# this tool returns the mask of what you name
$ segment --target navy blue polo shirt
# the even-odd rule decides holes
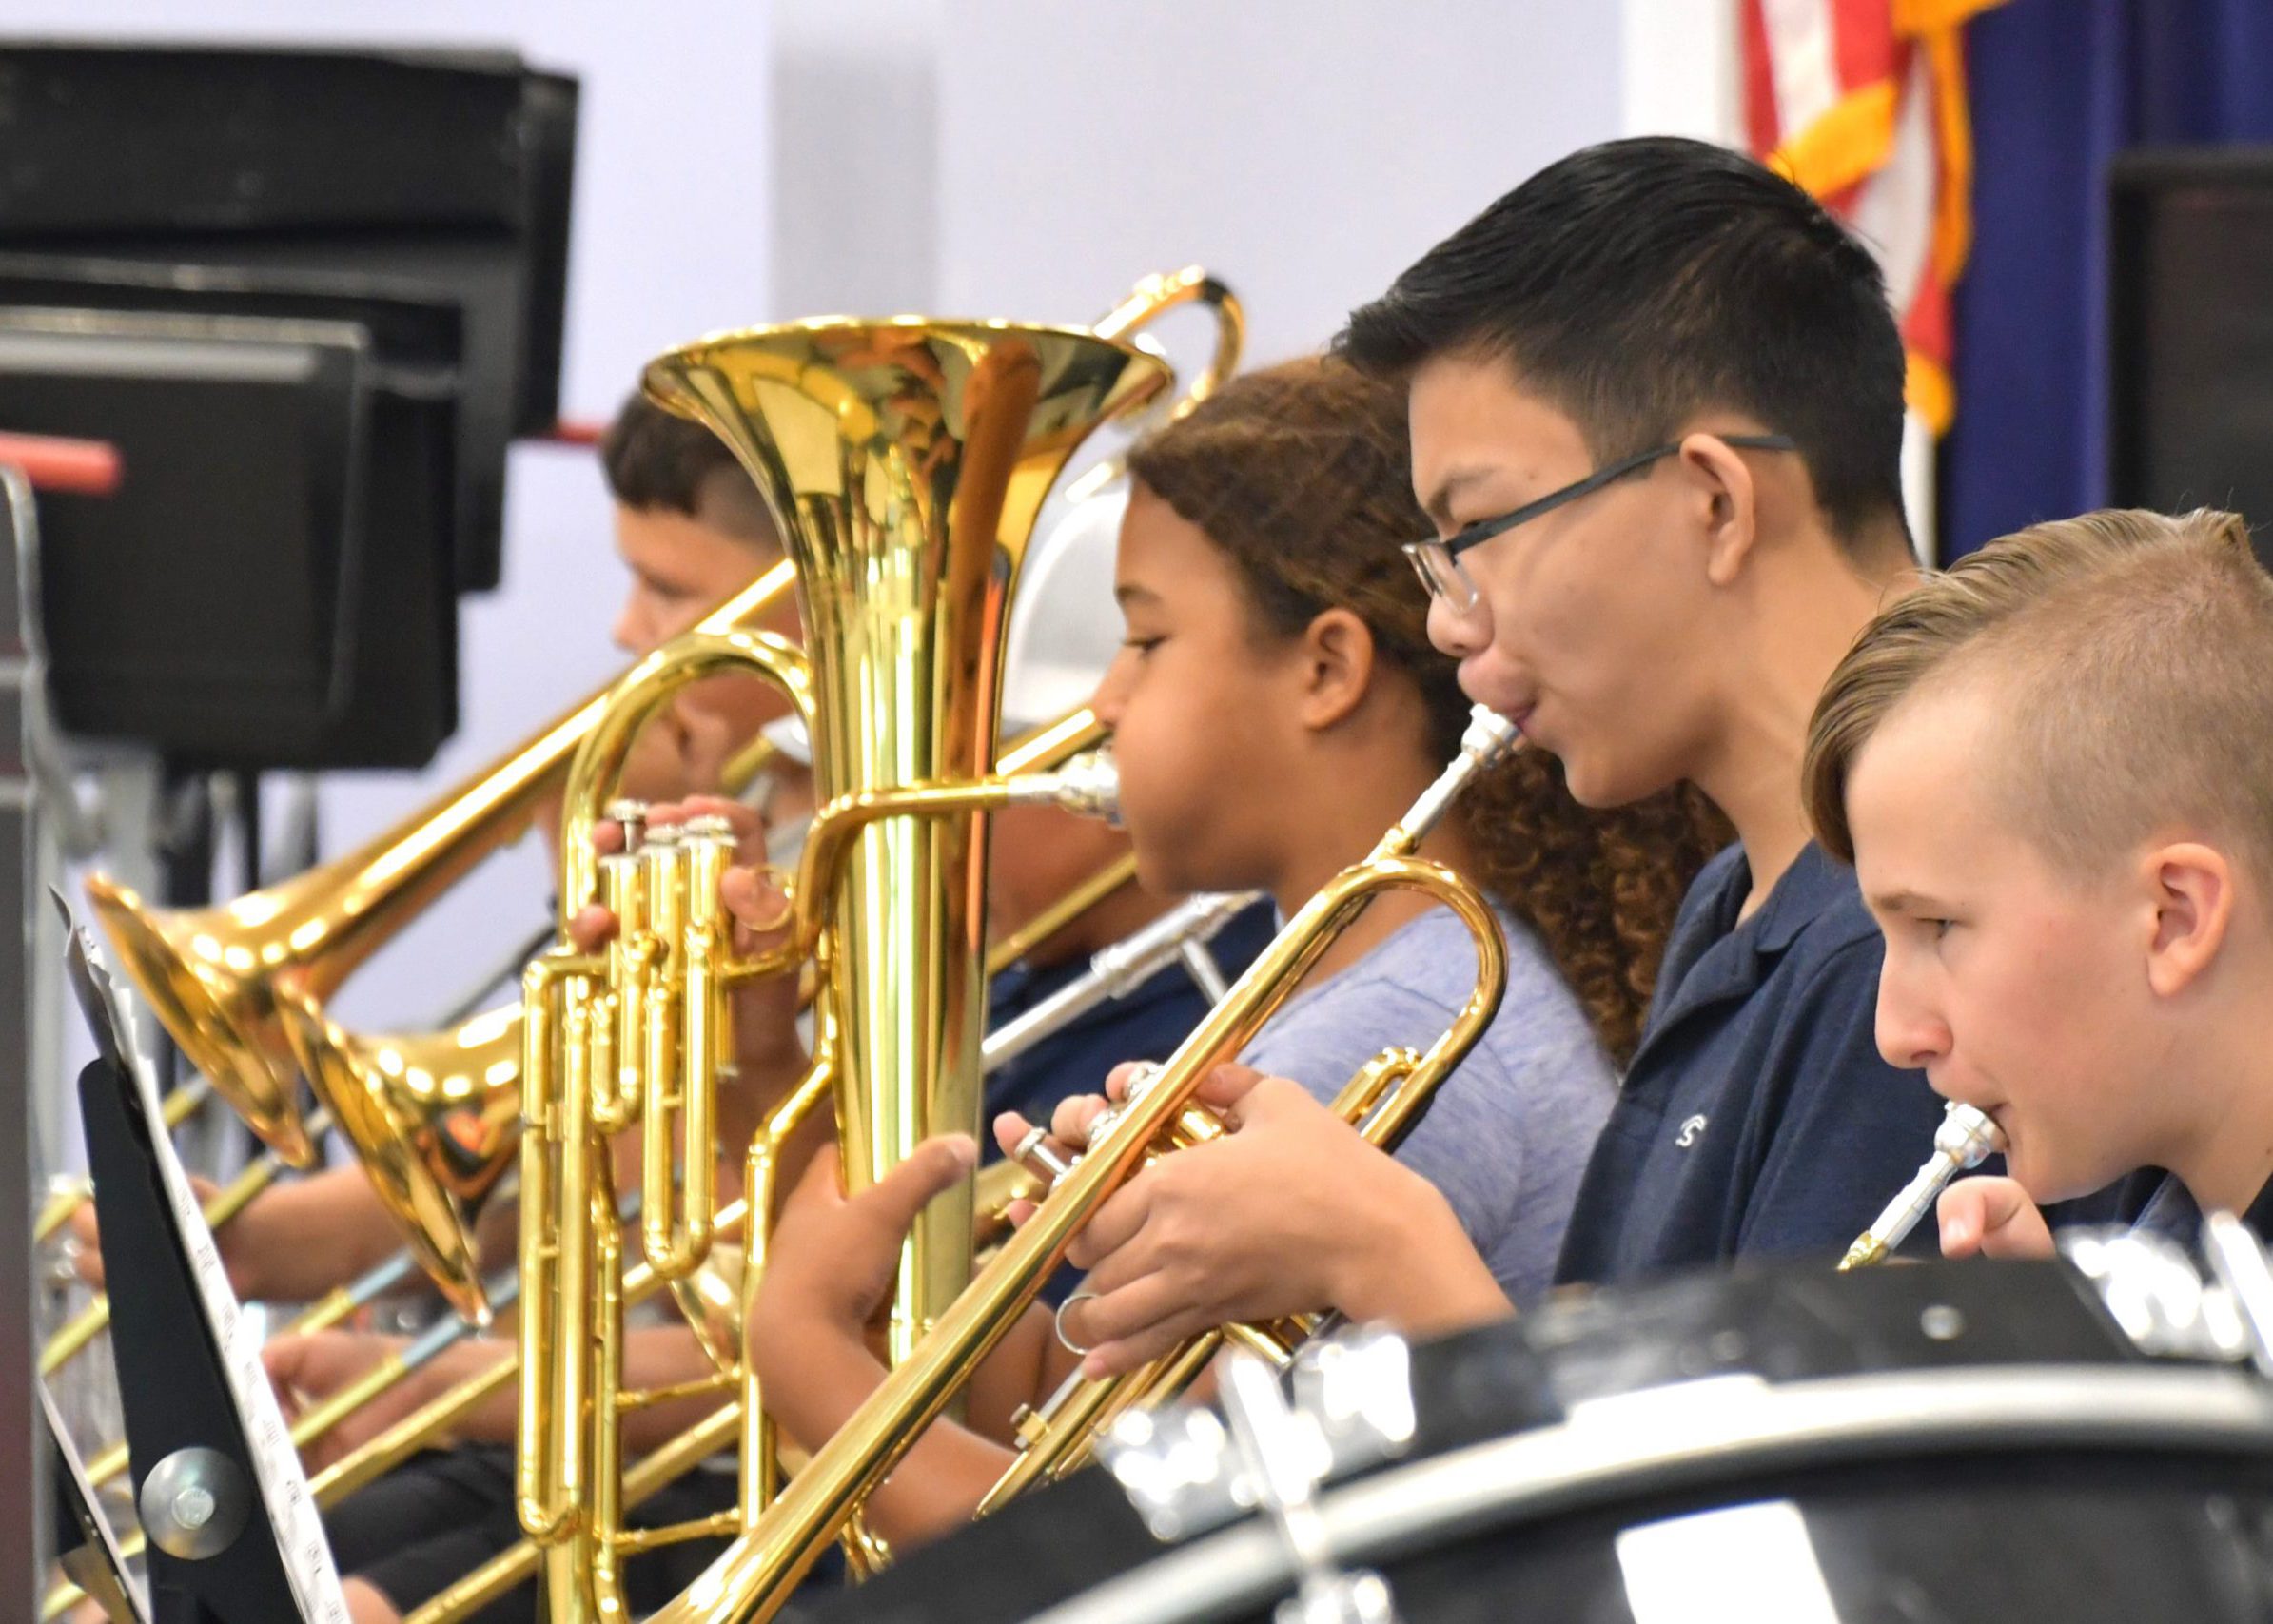
[[[1750,919],[1738,920],[1752,879],[1741,845],[1715,854],[1691,887],[1673,929],[1643,1038],[1583,1177],[1557,1271],[1558,1282],[1616,1283],[1741,1255],[1840,1254],[1928,1158],[1944,1107],[1920,1072],[1890,1066],[1874,1046],[1874,1018],[1883,939],[1862,904],[1852,873],[1811,842]]]
[[[1047,1122],[1055,1104],[1073,1095],[1101,1091],[1109,1069],[1127,1060],[1165,1060],[1207,1012],[1209,1001],[1181,964],[1170,964],[1121,997],[1096,1007],[998,1068],[988,1079],[986,1095],[988,1121],[1003,1110],[1016,1110],[1035,1123]],[[1030,1009],[1088,971],[1085,956],[1041,969],[1019,964],[996,975],[990,988],[989,1022],[999,1025]],[[1233,917],[1211,941],[1209,949],[1227,982],[1242,972],[1276,931],[1275,912],[1267,900],[1258,900]],[[990,1161],[999,1153],[989,1132],[981,1134]]]
[[[2182,1181],[2168,1173],[2156,1173],[2150,1196],[2134,1221],[2134,1228],[2165,1236],[2195,1253],[2200,1251],[2203,1211]],[[2240,1217],[2261,1241],[2273,1244],[2273,1182],[2268,1182]],[[2063,1227],[2057,1217],[2057,1207],[2048,1216],[2054,1228]]]

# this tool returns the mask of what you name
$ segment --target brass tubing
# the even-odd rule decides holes
[[[644,1502],[661,1488],[732,1442],[741,1427],[739,1403],[730,1401],[633,1465],[624,1477],[623,1500],[627,1510]],[[405,1616],[405,1624],[443,1624],[465,1617],[536,1575],[539,1548],[525,1538],[489,1560]]]
[[[1024,802],[1062,801],[1076,785],[1047,769],[961,782],[922,783],[850,793],[830,801],[813,818],[789,892],[784,939],[775,949],[727,967],[726,979],[736,982],[783,971],[813,956],[828,921],[833,882],[845,873],[854,843],[871,827],[891,820],[938,820],[994,811]],[[1059,734],[1056,747],[1066,752],[1060,762],[1103,739],[1104,727],[1086,710],[1074,714],[1081,726]]]
[[[1168,410],[1171,417],[1184,417],[1235,374],[1246,338],[1243,304],[1227,285],[1195,264],[1173,273],[1156,273],[1141,280],[1127,298],[1096,323],[1094,329],[1102,337],[1121,337],[1148,324],[1166,312],[1190,302],[1206,305],[1216,321],[1216,343],[1209,362],[1186,391]]]
[[[702,1517],[649,1529],[626,1527],[612,1541],[613,1548],[619,1556],[629,1556],[671,1544],[705,1537],[727,1537],[738,1531],[741,1519],[737,1510],[729,1507]]]
[[[106,875],[90,875],[86,888],[126,969],[189,1061],[267,1143],[296,1167],[312,1166],[316,1150],[292,1099],[302,1071],[277,1016],[277,995],[286,979],[307,999],[323,1000],[360,964],[482,858],[519,836],[536,807],[561,783],[574,753],[606,709],[605,690],[567,712],[482,773],[339,859],[258,892],[206,910],[156,910]],[[786,600],[795,585],[794,568],[785,563],[762,575],[697,624],[723,633],[757,621]]]
[[[1450,909],[1471,931],[1478,971],[1469,1000],[1421,1056],[1414,1077],[1433,1087],[1484,1034],[1505,990],[1506,947],[1491,906],[1474,887],[1440,866],[1410,855],[1475,773],[1501,759],[1517,739],[1513,727],[1479,707],[1456,758],[1362,862],[1334,876],[1295,915],[1165,1064],[1061,1177],[1040,1206],[803,1471],[692,1588],[656,1614],[649,1624],[699,1624],[722,1611],[737,1618],[770,1618],[807,1570],[1017,1321],[1063,1259],[1073,1237],[1148,1156],[1217,1065],[1244,1048],[1374,894],[1386,890],[1415,890]]]

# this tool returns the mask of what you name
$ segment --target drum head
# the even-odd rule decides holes
[[[1413,1384],[1421,1425],[1415,1454],[1323,1495],[1340,1565],[1380,1573],[1405,1622],[1537,1619],[1599,1624],[2051,1624],[2178,1618],[2208,1624],[2273,1624],[2273,1394],[2241,1372],[2142,1360],[2080,1280],[2062,1264],[1928,1264],[1836,1277],[1816,1265],[1706,1275],[1563,1302],[1530,1317],[1414,1350]],[[1250,1519],[1167,1545],[1154,1538],[1105,1473],[1088,1473],[1014,1506],[829,1605],[826,1617],[892,1621],[936,1617],[948,1596],[955,1617],[1098,1624],[1129,1619],[1269,1619],[1293,1584],[1279,1531]]]

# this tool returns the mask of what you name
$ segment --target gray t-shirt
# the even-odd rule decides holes
[[[1531,929],[1500,914],[1509,950],[1506,996],[1485,1035],[1443,1086],[1396,1155],[1443,1193],[1503,1290],[1519,1308],[1533,1303],[1549,1284],[1581,1174],[1616,1092],[1616,1074],[1582,1007]],[[1290,999],[1240,1058],[1259,1070],[1298,1082],[1329,1103],[1362,1066],[1386,1046],[1427,1047],[1451,1020],[1474,988],[1475,957],[1468,930],[1450,911],[1437,907],[1401,928],[1358,963]]]

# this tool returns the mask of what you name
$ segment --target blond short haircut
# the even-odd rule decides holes
[[[1891,714],[1914,693],[1979,679],[1994,695],[2006,736],[1981,772],[2018,829],[2069,876],[2088,881],[2143,842],[2172,831],[2222,844],[2259,876],[2273,876],[2273,583],[2253,555],[2242,519],[2207,509],[2175,518],[2139,510],[2110,510],[2034,526],[1993,542],[1900,598],[1874,620],[1833,673],[1814,710],[1803,770],[1803,795],[1818,840],[1844,862],[1854,858],[1845,793],[1855,758]]]

